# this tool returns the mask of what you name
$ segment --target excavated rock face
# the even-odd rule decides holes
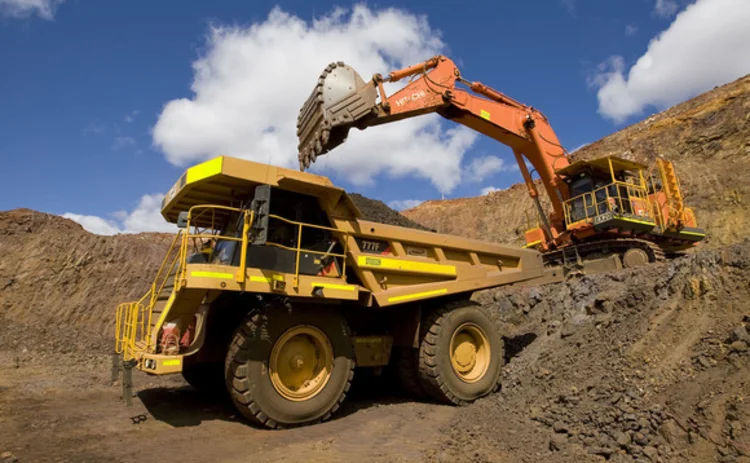
[[[746,76],[644,120],[578,150],[572,156],[574,160],[587,160],[612,155],[650,164],[659,156],[674,161],[686,196],[686,204],[694,208],[699,224],[707,230],[706,246],[715,248],[742,240],[750,227],[750,181],[747,173],[750,169],[750,76]],[[533,204],[524,186],[515,185],[508,189],[480,197],[440,201],[428,201],[403,213],[410,219],[441,232],[517,245],[523,244],[527,212],[534,217]]]
[[[0,252],[4,257],[0,261],[0,348],[12,347],[32,348],[58,352],[92,348],[92,342],[110,347],[116,304],[138,299],[147,291],[173,237],[165,234],[149,234],[106,236],[93,235],[74,222],[54,215],[23,209],[0,212]]]
[[[750,454],[750,403],[746,399],[750,393],[749,308],[750,241],[721,250],[700,252],[687,257],[640,270],[590,276],[544,287],[489,290],[476,295],[505,332],[509,362],[504,369],[502,391],[459,411],[456,424],[446,431],[446,438],[430,457],[466,461],[465,455],[478,455],[476,461],[602,461],[739,461]]]

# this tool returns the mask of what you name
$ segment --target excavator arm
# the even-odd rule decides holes
[[[360,129],[431,113],[436,113],[488,136],[510,147],[513,151],[530,194],[537,204],[548,239],[552,242],[564,229],[563,201],[568,198],[567,186],[555,172],[569,164],[566,153],[544,115],[540,112],[480,83],[464,80],[454,62],[443,56],[436,56],[422,63],[392,72],[385,77],[377,73],[366,84],[353,69],[341,62],[329,65],[324,71],[310,97],[303,106],[298,117],[299,157],[301,170],[308,168],[316,159],[345,141],[351,127]],[[549,197],[553,210],[548,222],[539,202],[537,189],[525,161],[529,162],[540,177]],[[404,87],[390,95],[386,94],[383,83],[396,82],[407,78],[411,79]]]

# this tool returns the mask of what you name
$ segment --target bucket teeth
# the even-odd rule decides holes
[[[340,60],[327,66],[320,75],[312,92],[299,111],[297,120],[298,152],[300,170],[304,171],[321,156],[345,141],[349,130],[355,123],[369,114],[376,103],[375,87],[366,84],[356,72]]]

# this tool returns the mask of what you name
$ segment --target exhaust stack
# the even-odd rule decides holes
[[[357,125],[358,121],[371,114],[376,105],[377,91],[372,82],[366,84],[355,70],[340,61],[328,65],[320,76],[312,93],[300,110],[297,121],[298,151],[300,171],[303,171],[316,161],[317,157],[327,153],[345,141],[350,128]]]

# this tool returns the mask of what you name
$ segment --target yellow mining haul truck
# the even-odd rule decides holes
[[[348,195],[324,177],[228,157],[219,157],[188,169],[164,197],[161,214],[180,228],[148,293],[138,301],[117,306],[116,347],[119,365],[124,367],[124,397],[131,398],[132,368],[156,375],[180,373],[199,391],[227,388],[236,407],[251,421],[274,429],[328,419],[345,399],[356,367],[381,368],[389,364],[397,368],[403,384],[412,392],[446,403],[465,404],[496,389],[503,360],[502,337],[486,314],[469,298],[475,290],[522,282],[534,284],[562,278],[558,270],[545,269],[539,252],[362,220],[358,208]]]

